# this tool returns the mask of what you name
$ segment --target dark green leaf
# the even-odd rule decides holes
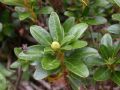
[[[86,20],[85,22],[90,25],[97,25],[104,24],[108,21],[103,17],[101,16],[97,16],[91,19]]]
[[[111,72],[108,68],[104,67],[99,67],[101,68],[97,69],[94,75],[95,76],[93,76],[96,81],[104,81],[109,79],[111,74]]]
[[[87,77],[88,77],[89,73],[87,66],[81,61],[83,60],[72,59],[68,59],[70,60],[65,60],[65,64],[68,70],[77,75],[84,78]]]
[[[52,7],[48,6],[44,7],[43,7],[40,9],[40,13],[45,14],[51,14],[52,11],[53,13],[54,9]]]
[[[43,58],[41,62],[42,66],[43,69],[48,70],[52,70],[58,68],[60,65],[60,61],[59,60],[54,58],[55,57],[47,56]]]
[[[120,72],[119,71],[115,71],[115,73],[114,71],[111,78],[113,82],[115,82],[119,87],[120,85]]]
[[[103,58],[107,60],[108,59],[113,56],[114,52],[114,48],[112,47],[107,47],[103,45],[100,45],[100,47],[99,52],[102,57]]]
[[[75,23],[75,18],[73,17],[71,17],[67,19],[63,24],[64,29],[66,33],[70,30],[70,29]]]

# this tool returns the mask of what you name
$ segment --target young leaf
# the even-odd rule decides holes
[[[106,34],[102,37],[101,41],[101,45],[103,45],[108,46],[106,47],[112,46],[113,42],[112,43],[112,38],[110,34]]]
[[[49,27],[50,33],[53,39],[53,41],[61,41],[62,40],[64,36],[64,32],[63,28],[60,23],[59,17],[58,17],[57,13],[53,12],[52,12],[49,19]]]
[[[65,60],[65,64],[68,70],[77,75],[84,78],[87,77],[88,77],[89,73],[87,66],[81,61],[83,60],[79,60],[75,59],[77,60],[71,59],[67,60]]]
[[[76,36],[72,35],[68,35],[66,36],[65,36],[63,40],[61,42],[61,46],[65,44],[71,43],[69,42]]]
[[[101,67],[97,69],[94,75],[95,76],[93,76],[96,81],[104,81],[109,79],[111,74],[111,72],[108,68],[104,67]]]
[[[111,78],[113,82],[115,82],[119,87],[120,85],[120,72],[119,71],[115,71],[115,73],[114,71]]]
[[[66,45],[62,47],[61,46],[61,50],[72,50],[73,49],[71,45]]]
[[[48,70],[52,70],[58,68],[60,65],[60,61],[59,60],[54,58],[50,56],[47,56],[43,58],[41,62],[42,66],[43,69]]]
[[[73,49],[83,48],[83,47],[87,46],[87,42],[85,41],[78,40],[73,43],[71,45]]]
[[[49,53],[54,52],[52,48],[50,47],[45,47],[44,49],[44,53]]]
[[[34,25],[30,27],[30,31],[32,35],[40,44],[45,45],[51,45],[52,41],[50,34],[44,29],[42,27],[35,25]]]
[[[70,29],[75,23],[75,18],[73,17],[71,17],[67,19],[63,24],[64,29],[66,33],[70,30]]]
[[[42,68],[41,66],[37,66],[33,76],[35,78],[33,79],[39,80],[43,79],[49,75],[50,74],[46,73],[48,72],[43,69]]]
[[[80,38],[85,31],[88,27],[89,26],[85,23],[82,23],[75,25],[69,30],[68,34],[70,35],[74,35],[75,36],[75,40],[76,39]]]

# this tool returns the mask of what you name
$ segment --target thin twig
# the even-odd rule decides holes
[[[23,72],[22,73],[22,68],[21,66],[18,70],[18,77],[16,83],[15,90],[18,90],[18,88],[20,84]]]

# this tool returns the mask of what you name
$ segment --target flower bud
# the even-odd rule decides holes
[[[60,45],[59,42],[55,41],[53,43],[52,41],[51,47],[53,50],[57,50],[60,49]]]

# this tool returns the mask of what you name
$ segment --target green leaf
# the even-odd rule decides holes
[[[118,53],[120,49],[120,41],[116,41],[118,42],[115,42],[113,46],[114,48],[114,55],[115,57]]]
[[[6,90],[7,86],[7,82],[5,77],[0,73],[0,90]]]
[[[120,13],[117,13],[112,15],[112,19],[115,20],[120,21]]]
[[[83,61],[84,61],[84,63],[88,66],[95,66],[104,65],[104,63],[101,57],[96,49],[89,47],[84,47],[86,48],[77,49],[71,54],[69,54],[71,55],[67,57],[71,58],[75,58],[80,59]]]
[[[111,72],[108,68],[104,67],[99,67],[101,68],[98,68],[94,74],[93,78],[95,79],[93,80],[100,81],[104,81],[109,79],[111,74]]]
[[[50,74],[46,73],[48,72],[43,69],[42,68],[41,66],[37,66],[33,76],[35,78],[33,79],[40,80],[45,78]]]
[[[52,48],[50,47],[45,47],[44,49],[44,53],[49,53],[54,52]]]
[[[44,29],[42,27],[35,25],[34,25],[30,27],[30,31],[32,35],[40,44],[45,45],[51,45],[52,42],[50,34]]]
[[[7,69],[1,64],[0,65],[0,73],[3,75],[8,77],[12,75],[12,71]]]
[[[108,46],[112,46],[113,42],[112,43],[112,38],[110,34],[106,34],[102,37],[101,41],[101,45],[104,45],[108,47]]]
[[[90,67],[97,66],[105,65],[104,60],[102,58],[95,56],[88,56],[90,57],[85,58],[87,57],[83,58],[84,63],[88,66]]]
[[[18,57],[18,55],[22,52],[22,48],[14,48],[14,52],[17,57]]]
[[[80,86],[81,82],[77,77],[77,79],[72,77],[73,76],[68,76],[68,79],[70,83],[72,88],[74,89],[72,90],[80,90]]]
[[[63,40],[61,42],[61,46],[65,44],[69,44],[75,36],[73,35],[68,35],[66,36],[65,36]]]
[[[50,33],[53,39],[53,41],[61,41],[63,39],[64,35],[64,31],[62,26],[61,26],[59,18],[56,12],[52,12],[49,19],[49,27]]]
[[[54,58],[55,57],[49,56],[47,56],[43,58],[41,62],[42,66],[43,69],[48,70],[52,70],[58,68],[60,65],[60,61],[59,60]]]
[[[18,57],[20,58],[18,59],[29,60],[40,60],[44,53],[43,51],[44,49],[42,46],[38,45],[34,45],[29,47],[28,46],[28,50],[24,51],[21,52]]]
[[[23,0],[0,0],[0,2],[1,2],[5,4],[12,5],[23,6]]]
[[[85,41],[77,40],[79,41],[76,41],[73,43],[71,45],[73,49],[83,48],[83,47],[87,46],[87,42]]]
[[[72,56],[77,57],[81,57],[79,58],[83,57],[87,58],[92,57],[100,57],[100,56],[97,50],[93,48],[89,47],[85,47],[85,48],[78,49],[73,52]]]
[[[89,73],[87,66],[81,61],[83,60],[77,60],[79,59],[73,60],[75,59],[68,59],[70,60],[65,60],[65,64],[68,70],[77,75],[84,78],[87,77],[88,77]]]
[[[113,57],[114,52],[114,48],[112,47],[107,47],[104,45],[100,45],[100,47],[99,52],[103,59],[104,58],[106,60],[107,60],[111,57]]]
[[[115,71],[114,73],[113,71],[112,78],[111,76],[112,81],[118,85],[119,87],[120,85],[120,71]]]
[[[68,16],[69,17],[75,17],[75,13],[74,13],[70,11],[65,11],[64,15]]]
[[[17,6],[16,5],[15,10],[18,14],[20,20],[23,20],[30,17],[31,16],[31,12],[30,14],[27,9],[23,7],[19,7]]]
[[[120,34],[120,24],[115,24],[110,26],[107,28],[107,31],[114,34]]]
[[[19,68],[21,65],[22,64],[18,61],[13,62],[10,66],[10,68]]]
[[[51,14],[52,11],[53,13],[54,9],[52,7],[48,6],[44,7],[43,6],[40,10],[40,13],[43,14]]]
[[[75,23],[75,18],[73,17],[71,17],[67,19],[63,24],[64,29],[66,33],[70,30],[70,29]]]
[[[23,63],[22,65],[22,69],[24,72],[28,71],[29,67],[29,63]]]
[[[68,34],[70,35],[74,35],[75,37],[75,39],[77,39],[81,37],[84,32],[85,32],[88,27],[89,26],[85,23],[81,23],[76,25],[75,25],[69,30]]]
[[[96,6],[105,7],[110,3],[106,0],[96,0],[94,5]]]
[[[91,19],[90,18],[87,20],[85,22],[90,25],[97,25],[104,24],[108,21],[103,17],[101,16],[97,16]]]
[[[61,46],[61,50],[72,50],[74,48],[70,45],[66,45],[62,47]]]
[[[0,33],[2,31],[3,27],[2,23],[0,23]]]
[[[120,7],[120,0],[113,0],[116,4]]]

